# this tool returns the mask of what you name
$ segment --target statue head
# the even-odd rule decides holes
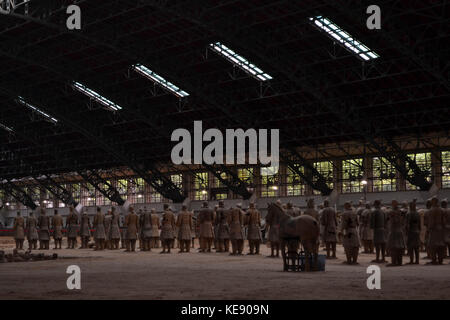
[[[366,209],[370,209],[371,207],[369,202],[368,201],[365,205],[365,207]]]
[[[310,208],[314,208],[314,198],[311,198],[307,200],[307,207]]]
[[[58,210],[55,209],[54,211],[54,215],[58,215]]]
[[[254,202],[250,202],[249,204],[249,208],[254,209],[255,207],[255,203]]]
[[[352,207],[350,202],[345,202],[344,205],[344,209],[347,210],[351,210]]]
[[[21,215],[20,211],[17,211],[17,217],[20,217]]]
[[[379,208],[381,204],[381,200],[375,200],[374,203],[374,207]]]
[[[186,205],[182,205],[182,211],[186,211],[187,210],[187,206]]]
[[[446,198],[442,200],[441,203],[441,207],[443,208],[447,208],[448,204],[448,200]]]
[[[325,208],[329,207],[329,202],[328,198],[326,199],[325,199],[323,203],[323,207]]]
[[[391,205],[393,209],[397,209],[398,207],[398,201],[395,199],[391,201]]]
[[[203,203],[203,208],[208,208],[208,203],[209,202],[205,201]]]
[[[431,206],[433,207],[437,207],[439,204],[439,199],[435,196],[434,195],[431,199]]]
[[[412,211],[416,211],[416,200],[418,199],[413,199],[409,204],[409,210]]]
[[[287,209],[292,209],[293,207],[292,203],[289,201],[286,206],[287,206]]]
[[[151,208],[151,212],[152,214],[156,213],[156,212],[155,208]]]
[[[169,204],[165,203],[163,206],[164,211],[165,210],[168,210],[169,208]]]

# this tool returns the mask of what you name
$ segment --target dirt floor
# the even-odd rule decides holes
[[[366,270],[374,256],[366,254],[360,254],[360,265],[350,266],[343,264],[344,256],[342,246],[338,247],[338,260],[326,260],[326,272],[300,273],[282,272],[282,260],[266,257],[270,250],[264,245],[260,256],[231,256],[217,253],[201,254],[195,250],[188,254],[178,254],[176,249],[171,255],[159,255],[160,249],[155,249],[151,252],[126,253],[122,251],[65,250],[51,250],[45,253],[57,252],[60,257],[73,258],[46,261],[7,263],[0,263],[0,299],[450,299],[450,259],[445,259],[445,265],[439,266],[423,265],[430,260],[422,260],[421,265],[415,266],[391,267],[381,266],[381,290],[368,290],[366,284],[368,276]],[[81,290],[67,290],[66,281],[69,276],[66,272],[67,267],[74,264],[81,268]],[[3,238],[0,242],[0,249],[12,253],[13,244],[11,240]]]

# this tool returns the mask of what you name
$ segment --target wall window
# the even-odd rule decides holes
[[[442,159],[442,188],[450,188],[450,151],[442,151],[441,157]]]
[[[305,195],[306,187],[302,179],[291,167],[287,167],[287,175],[286,179],[287,187],[287,196],[296,196]],[[296,167],[300,172],[304,174],[304,167],[299,165],[295,165]]]
[[[260,167],[261,183],[261,197],[274,197],[278,196],[279,192],[279,176],[278,171],[274,170],[279,168],[277,167],[262,167],[261,169]]]
[[[396,191],[397,187],[396,186],[397,181],[396,176],[396,170],[393,164],[383,157],[373,157],[373,192],[392,191]]]
[[[330,161],[323,161],[321,162],[317,162],[313,163],[314,168],[325,178],[327,186],[331,189],[335,188],[334,187],[333,180],[334,180],[333,171],[334,173],[333,163]],[[314,194],[320,194],[322,193],[318,190],[313,190]],[[317,178],[313,175],[313,182],[317,182]]]
[[[95,206],[96,204],[96,197],[95,190],[94,186],[89,183],[87,183],[83,185],[81,191],[81,204],[84,206]]]
[[[54,201],[53,194],[49,191],[48,190],[43,188],[42,193],[42,202],[44,207],[47,208],[53,208],[54,206]]]
[[[145,183],[144,179],[140,178],[133,178],[128,180],[128,201],[130,201],[130,203],[144,203],[145,201],[144,195],[145,193]]]
[[[211,199],[214,200],[224,200],[228,198],[228,187],[220,180],[214,175],[212,177],[212,182]],[[228,180],[227,174],[225,172],[221,172],[220,176],[224,181]]]
[[[71,184],[69,189],[72,193],[73,199],[74,197],[75,202],[80,203],[81,203],[81,185],[78,183],[74,183],[76,184]]]
[[[127,201],[128,199],[128,180],[126,179],[118,179],[117,181],[117,185],[116,187],[121,197],[124,201]]]
[[[96,190],[96,204],[102,206],[107,206],[111,205],[111,201],[98,190]],[[105,184],[101,183],[100,182],[99,186],[102,190],[106,190],[108,188]],[[113,183],[111,181],[107,181],[108,185],[109,184]]]
[[[414,160],[419,168],[426,174],[427,178],[428,181],[431,182],[432,165],[431,164],[431,153],[416,153],[414,154],[410,154],[406,155],[411,159]],[[409,181],[406,181],[406,190],[419,190],[419,187],[411,184]],[[406,167],[408,171],[408,175],[410,178],[413,174],[413,170],[409,168],[409,163],[406,163]]]
[[[194,200],[208,200],[209,196],[209,183],[208,178],[209,180],[208,172],[196,172],[194,178]]]
[[[363,158],[357,158],[353,159],[349,159],[342,162],[342,177],[343,181],[342,186],[342,193],[348,193],[363,192],[363,185],[361,182],[363,179],[364,172],[363,167]]]
[[[181,190],[183,190],[183,175],[181,174],[174,174],[170,176],[170,178],[172,182],[175,186]]]

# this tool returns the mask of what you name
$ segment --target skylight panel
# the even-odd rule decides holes
[[[232,63],[236,65],[244,71],[257,79],[261,81],[265,81],[273,79],[272,77],[240,55],[226,46],[219,42],[210,44],[210,48],[226,59]]]
[[[0,128],[1,128],[6,131],[10,132],[14,132],[15,131],[11,128],[1,123],[0,124]]]
[[[78,82],[73,82],[72,86],[77,90],[82,93],[86,95],[97,102],[109,109],[113,111],[117,111],[121,109],[122,109],[122,107],[108,99],[91,89]]]
[[[375,52],[360,42],[352,37],[351,35],[327,18],[319,16],[309,18],[314,24],[318,28],[326,32],[328,36],[338,41],[342,46],[362,59],[366,61],[380,57]]]
[[[177,97],[182,98],[189,96],[187,92],[182,90],[171,82],[168,81],[142,64],[139,63],[133,66],[133,70],[147,78],[163,87],[165,89],[177,96]]]
[[[145,66],[141,64],[137,64],[132,67],[136,72],[137,72],[147,78],[160,85],[167,90],[180,98],[183,98],[189,96],[189,94],[178,87],[172,83],[168,81]]]
[[[30,109],[35,112],[39,114],[51,122],[55,123],[55,125],[58,121],[57,119],[46,113],[41,110],[35,106],[30,104],[29,103],[25,101],[23,97],[19,96],[17,100],[17,102]]]

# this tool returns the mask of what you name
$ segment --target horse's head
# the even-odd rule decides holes
[[[271,216],[278,222],[284,217],[288,217],[284,210],[279,204],[271,202],[272,203],[268,203],[268,215]]]

